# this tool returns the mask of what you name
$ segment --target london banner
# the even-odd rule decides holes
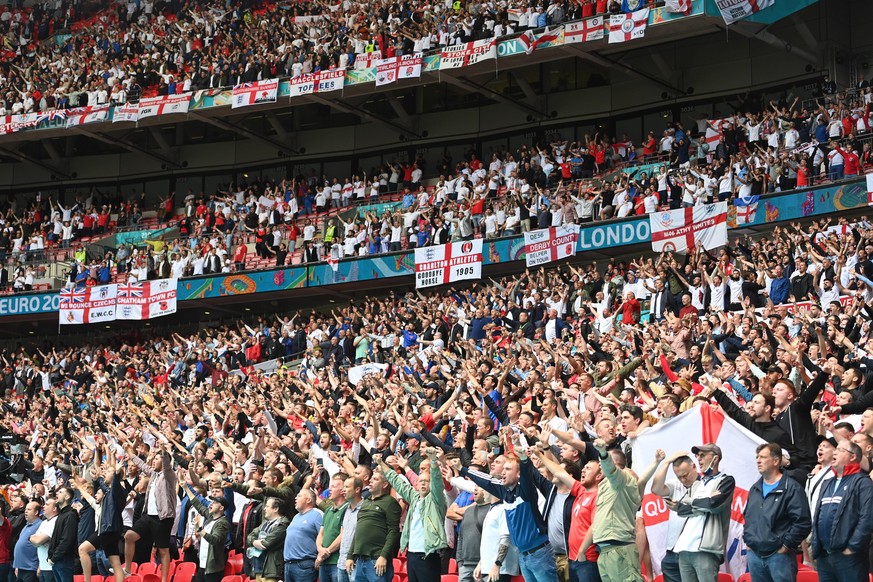
[[[483,242],[481,238],[469,241],[462,241],[415,249],[415,266],[416,288],[423,288],[452,283],[458,281],[474,279],[480,279],[482,275],[483,252]]]
[[[526,267],[532,267],[548,263],[569,257],[575,256],[579,234],[579,225],[572,224],[557,227],[553,227],[526,232],[524,234],[526,261]]]

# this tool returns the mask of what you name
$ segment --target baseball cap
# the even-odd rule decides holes
[[[721,458],[723,458],[722,452],[719,446],[713,443],[708,443],[698,446],[694,446],[691,450],[694,455],[697,455],[704,452],[709,452],[713,453]]]

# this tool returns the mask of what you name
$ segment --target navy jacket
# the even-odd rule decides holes
[[[873,483],[867,473],[859,471],[839,479],[839,490],[835,490],[838,479],[832,479],[827,482],[820,496],[815,513],[817,517],[813,530],[811,549],[814,558],[831,553],[840,553],[847,548],[856,553],[867,552],[873,528]],[[831,504],[838,504],[830,530],[830,547],[825,547],[819,535],[819,525],[822,519],[822,506]]]
[[[763,494],[763,479],[759,479],[749,491],[744,516],[745,521],[743,538],[747,546],[759,556],[766,557],[775,553],[783,547],[793,551],[800,547],[801,541],[805,539],[811,529],[811,520],[809,506],[803,489],[798,482],[791,478],[787,474],[783,474],[780,481],[765,498]]]

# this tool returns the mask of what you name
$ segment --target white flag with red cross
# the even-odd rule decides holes
[[[278,78],[240,84],[232,88],[232,109],[242,107],[264,103],[275,103],[277,99],[279,82]]]
[[[416,288],[429,287],[452,283],[463,280],[481,279],[483,259],[483,242],[481,238],[468,241],[462,241],[439,245],[429,246],[415,249],[415,266]]]
[[[775,4],[777,0],[715,0],[716,5],[720,12],[726,24],[730,24],[748,17],[758,12]]]
[[[649,7],[635,12],[612,15],[609,20],[609,35],[608,40],[609,44],[626,42],[644,37],[649,17]]]
[[[873,205],[873,173],[866,175],[866,182],[868,197],[868,205]]]
[[[598,16],[581,21],[566,24],[564,28],[564,44],[569,44],[593,41],[602,39],[604,36],[604,23],[603,16]]]
[[[656,425],[632,441],[632,452],[635,470],[647,466],[655,457],[655,452],[661,448],[668,455],[683,449],[690,453],[691,447],[713,442],[720,447],[724,456],[720,461],[719,470],[733,477],[736,483],[733,501],[731,505],[731,518],[722,569],[737,578],[746,572],[746,549],[743,540],[744,513],[749,490],[759,477],[756,468],[755,458],[757,446],[764,441],[729,418],[719,409],[714,410],[707,404],[687,411],[668,423]],[[666,552],[666,546],[669,512],[662,498],[650,492],[651,481],[645,491],[641,507],[655,573],[661,573],[660,564]],[[668,478],[675,479],[672,469],[668,469]]]
[[[696,206],[661,212],[656,212],[649,215],[653,250],[657,252],[677,252],[682,253],[701,245],[705,251],[727,245],[727,202],[719,202],[714,204]]]
[[[526,264],[528,268],[556,261],[565,258],[575,256],[579,233],[579,225],[571,224],[555,227],[545,228],[524,233]]]

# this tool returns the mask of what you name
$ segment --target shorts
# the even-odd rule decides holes
[[[132,529],[136,533],[141,537],[150,537],[153,541],[155,548],[162,549],[167,549],[170,545],[170,536],[174,518],[160,519],[154,516],[144,515],[135,523]]]
[[[102,534],[93,533],[86,541],[92,545],[97,550],[102,549],[107,556],[120,556],[120,547],[119,543],[121,539],[120,533],[116,532],[110,532]]]

